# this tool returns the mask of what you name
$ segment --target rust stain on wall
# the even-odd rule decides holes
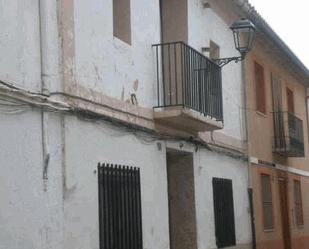
[[[124,101],[124,98],[125,90],[123,85],[121,95],[121,100]]]
[[[138,90],[139,83],[138,79],[136,79],[133,84],[133,88],[135,92],[136,91]]]

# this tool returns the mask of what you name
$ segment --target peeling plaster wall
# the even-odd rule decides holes
[[[188,26],[189,38],[189,44],[199,51],[201,51],[202,47],[209,47],[210,41],[211,40],[217,44],[220,48],[220,57],[226,57],[239,56],[239,53],[235,50],[232,32],[229,28],[229,24],[211,8],[203,8],[201,0],[189,0],[188,9],[188,14],[189,22]],[[225,128],[221,131],[227,135],[238,139],[242,139],[242,125],[241,118],[242,108],[241,110],[242,102],[242,92],[241,88],[242,84],[241,73],[241,63],[236,64],[233,62],[222,68],[223,103],[224,122]]]
[[[11,110],[9,106],[1,105],[0,116],[0,204],[0,249],[56,249],[63,248],[63,216],[62,185],[61,120],[60,116],[51,113],[45,114],[46,153],[50,155],[48,167],[48,180],[43,181],[43,171],[44,165],[43,161],[42,132],[42,114],[40,110],[17,105]],[[0,24],[1,28],[0,37],[0,80],[34,92],[41,92],[41,62],[39,0],[20,0],[8,1],[0,0]],[[44,76],[45,80],[51,82],[54,89],[58,82],[54,81],[55,75],[47,75],[47,73],[55,74],[59,72],[49,64]],[[45,47],[53,56],[49,54],[48,59],[54,58],[57,54],[56,44],[51,47]],[[49,31],[58,38],[54,29],[46,22]],[[50,18],[54,12],[48,7]],[[1,96],[3,104],[11,104],[4,101],[5,97]],[[55,60],[56,66],[59,61]]]
[[[92,0],[88,1],[76,0],[74,4],[75,66],[76,83],[104,94],[125,101],[130,100],[130,94],[136,94],[139,106],[151,108],[156,104],[156,86],[155,63],[151,45],[160,42],[160,26],[159,1],[131,0],[131,17],[132,45],[129,45],[113,36],[112,0]],[[208,47],[211,39],[220,46],[220,52],[222,57],[237,56],[231,31],[228,24],[212,9],[204,9],[200,0],[188,0],[188,44],[199,51],[204,47]],[[237,139],[242,139],[242,131],[241,114],[242,110],[241,75],[241,64],[232,63],[222,68],[225,129],[221,132]]]
[[[142,193],[143,233],[144,248],[151,249],[169,249],[168,207],[166,161],[166,147],[180,150],[179,143],[167,144],[161,141],[162,149],[158,150],[156,141],[147,142],[125,132],[117,130],[109,126],[80,120],[70,116],[65,117],[65,156],[64,167],[65,189],[62,193],[61,121],[57,114],[49,114],[47,134],[48,140],[48,150],[51,156],[48,172],[49,179],[44,183],[42,176],[43,163],[42,156],[41,118],[39,112],[27,112],[23,115],[5,116],[1,114],[0,135],[1,147],[0,154],[1,162],[0,189],[1,206],[0,215],[0,248],[7,249],[48,249],[74,248],[79,249],[99,249],[98,208],[97,162],[105,162],[132,165],[141,168]],[[247,194],[247,172],[246,163],[201,149],[197,153],[192,145],[185,144],[184,151],[193,152],[194,158],[195,192],[196,215],[198,238],[198,248],[207,249],[215,248],[215,239],[212,188],[212,177],[220,177],[233,179],[237,244],[245,244],[250,242],[250,233]]]
[[[137,95],[138,104],[145,107],[152,108],[156,103],[156,80],[154,58],[152,52],[151,45],[160,41],[160,28],[159,5],[158,1],[131,0],[131,13],[132,45],[129,45],[113,36],[113,22],[112,11],[112,0],[101,1],[95,0],[88,2],[77,0],[74,4],[75,65],[76,83],[120,100],[128,101],[132,93]],[[220,46],[221,56],[236,56],[232,34],[227,23],[211,9],[204,9],[200,0],[188,0],[188,25],[189,45],[200,51],[202,47],[208,47],[211,39]],[[224,108],[225,128],[222,132],[237,139],[242,139],[241,107],[242,103],[241,88],[241,65],[232,63],[223,68],[223,90]]]
[[[0,198],[1,202],[0,215],[0,249],[59,249],[63,248],[63,228],[61,160],[60,123],[58,115],[53,114],[49,115],[49,146],[50,160],[48,170],[48,179],[45,183],[42,178],[43,172],[42,145],[41,120],[41,113],[36,111],[29,111],[22,114],[14,115],[6,115],[0,112],[0,167],[1,171],[0,178]]]
[[[113,31],[112,0],[77,0],[74,2],[75,36],[75,47],[76,79],[77,83],[109,96],[122,100],[126,100],[130,99],[130,94],[136,94],[139,105],[151,108],[155,105],[156,85],[154,57],[151,45],[160,42],[160,24],[159,1],[131,0],[131,18],[132,46],[126,43],[113,36]]]
[[[132,135],[110,128],[105,125],[81,121],[73,117],[66,117],[66,168],[65,172],[66,180],[65,205],[64,207],[65,215],[65,248],[86,249],[99,249],[98,190],[97,175],[96,171],[98,162],[105,162],[140,167],[141,173],[142,211],[143,236],[144,248],[149,249],[165,249],[169,248],[168,212],[166,162],[166,153],[163,145],[161,151],[158,150],[156,143],[151,143],[142,142]]]
[[[82,121],[73,117],[66,117],[66,168],[65,172],[66,180],[65,205],[65,248],[84,249],[82,248],[99,249],[98,199],[98,188],[96,171],[98,162],[105,162],[136,166],[141,168],[142,198],[143,233],[144,249],[169,249],[168,205],[166,161],[166,148],[181,150],[178,143],[162,142],[162,151],[158,150],[156,142],[145,142],[128,133],[117,130],[105,124],[98,124]],[[186,143],[182,150],[194,153],[195,197],[198,242],[198,249],[209,249],[216,248],[215,237],[212,185],[212,177],[219,177],[233,179],[236,231],[237,244],[242,248],[250,248],[251,234],[248,206],[247,183],[247,166],[244,162],[202,149],[196,152],[193,146]],[[81,145],[84,150],[81,154]]]
[[[0,80],[10,82],[22,87],[35,91],[40,90],[41,83],[40,60],[40,37],[38,1],[36,0],[16,0],[12,1],[0,0],[0,25],[1,29],[0,36]]]
[[[63,248],[99,249],[97,185],[97,176],[95,172],[98,161],[133,165],[141,168],[142,181],[143,229],[144,249],[169,249],[169,240],[166,162],[166,148],[163,141],[161,152],[157,147],[156,142],[141,141],[129,133],[82,121],[70,116],[65,118],[65,155],[62,155],[61,118],[55,114],[49,114],[46,122],[47,144],[47,151],[51,156],[48,169],[48,181],[42,179],[43,172],[41,112],[29,111],[23,114],[11,116],[0,114],[0,158],[1,162],[0,189],[1,208],[0,213],[0,249],[59,249]],[[70,19],[63,27],[74,43],[65,45],[62,57],[71,61],[67,66],[65,59],[64,78],[65,83],[76,83],[115,98],[126,101],[132,92],[136,94],[139,105],[151,108],[156,104],[156,76],[151,45],[160,41],[159,1],[131,0],[132,46],[113,37],[112,22],[112,0],[74,0],[74,8],[70,8],[73,0],[60,2],[69,10],[74,11],[74,21]],[[0,0],[0,24],[4,31],[0,33],[0,79],[15,83],[30,90],[39,91],[41,86],[38,2],[30,0],[24,1],[18,0],[9,2]],[[247,212],[246,167],[244,163],[203,150],[194,154],[198,243],[200,249],[215,248],[215,239],[211,180],[213,176],[233,179],[236,220],[237,240],[239,244],[249,243],[249,217]],[[189,0],[189,44],[199,50],[208,43],[210,38],[220,45],[222,55],[233,55],[231,33],[225,23],[211,10],[202,10],[199,1]],[[224,132],[236,138],[240,137],[239,111],[236,107],[240,102],[240,68],[236,65],[229,65],[223,70],[225,128]],[[62,187],[63,176],[65,181],[64,193]],[[192,153],[195,149],[189,145],[189,149]],[[74,28],[66,26],[74,24]],[[68,68],[73,71],[66,72]]]

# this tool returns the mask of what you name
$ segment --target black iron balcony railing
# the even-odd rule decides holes
[[[222,91],[221,68],[215,63],[196,50],[189,46],[183,42],[172,42],[174,43],[153,44],[156,60],[157,72],[157,98],[158,104],[155,108],[178,106],[187,107],[213,119],[223,122]]]
[[[274,132],[274,152],[275,152],[284,156],[291,157],[304,157],[304,148],[303,121],[291,113],[285,112],[273,112]]]

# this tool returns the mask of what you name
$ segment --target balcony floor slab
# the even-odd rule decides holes
[[[208,131],[212,131],[222,129],[224,125],[222,121],[218,121],[214,119],[209,116],[205,116],[198,112],[186,107],[178,106],[173,107],[157,108],[154,109],[154,118],[156,122],[162,125],[168,126],[176,129],[185,131],[189,133],[195,133]]]

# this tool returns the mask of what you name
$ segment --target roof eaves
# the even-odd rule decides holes
[[[303,63],[293,52],[286,44],[277,34],[265,20],[256,10],[249,2],[248,0],[233,0],[242,10],[247,16],[247,18],[251,20],[258,29],[259,31],[264,33],[268,37],[278,46],[278,48],[282,50],[285,54],[304,74],[306,78],[307,86],[308,88],[309,84],[309,70]]]

